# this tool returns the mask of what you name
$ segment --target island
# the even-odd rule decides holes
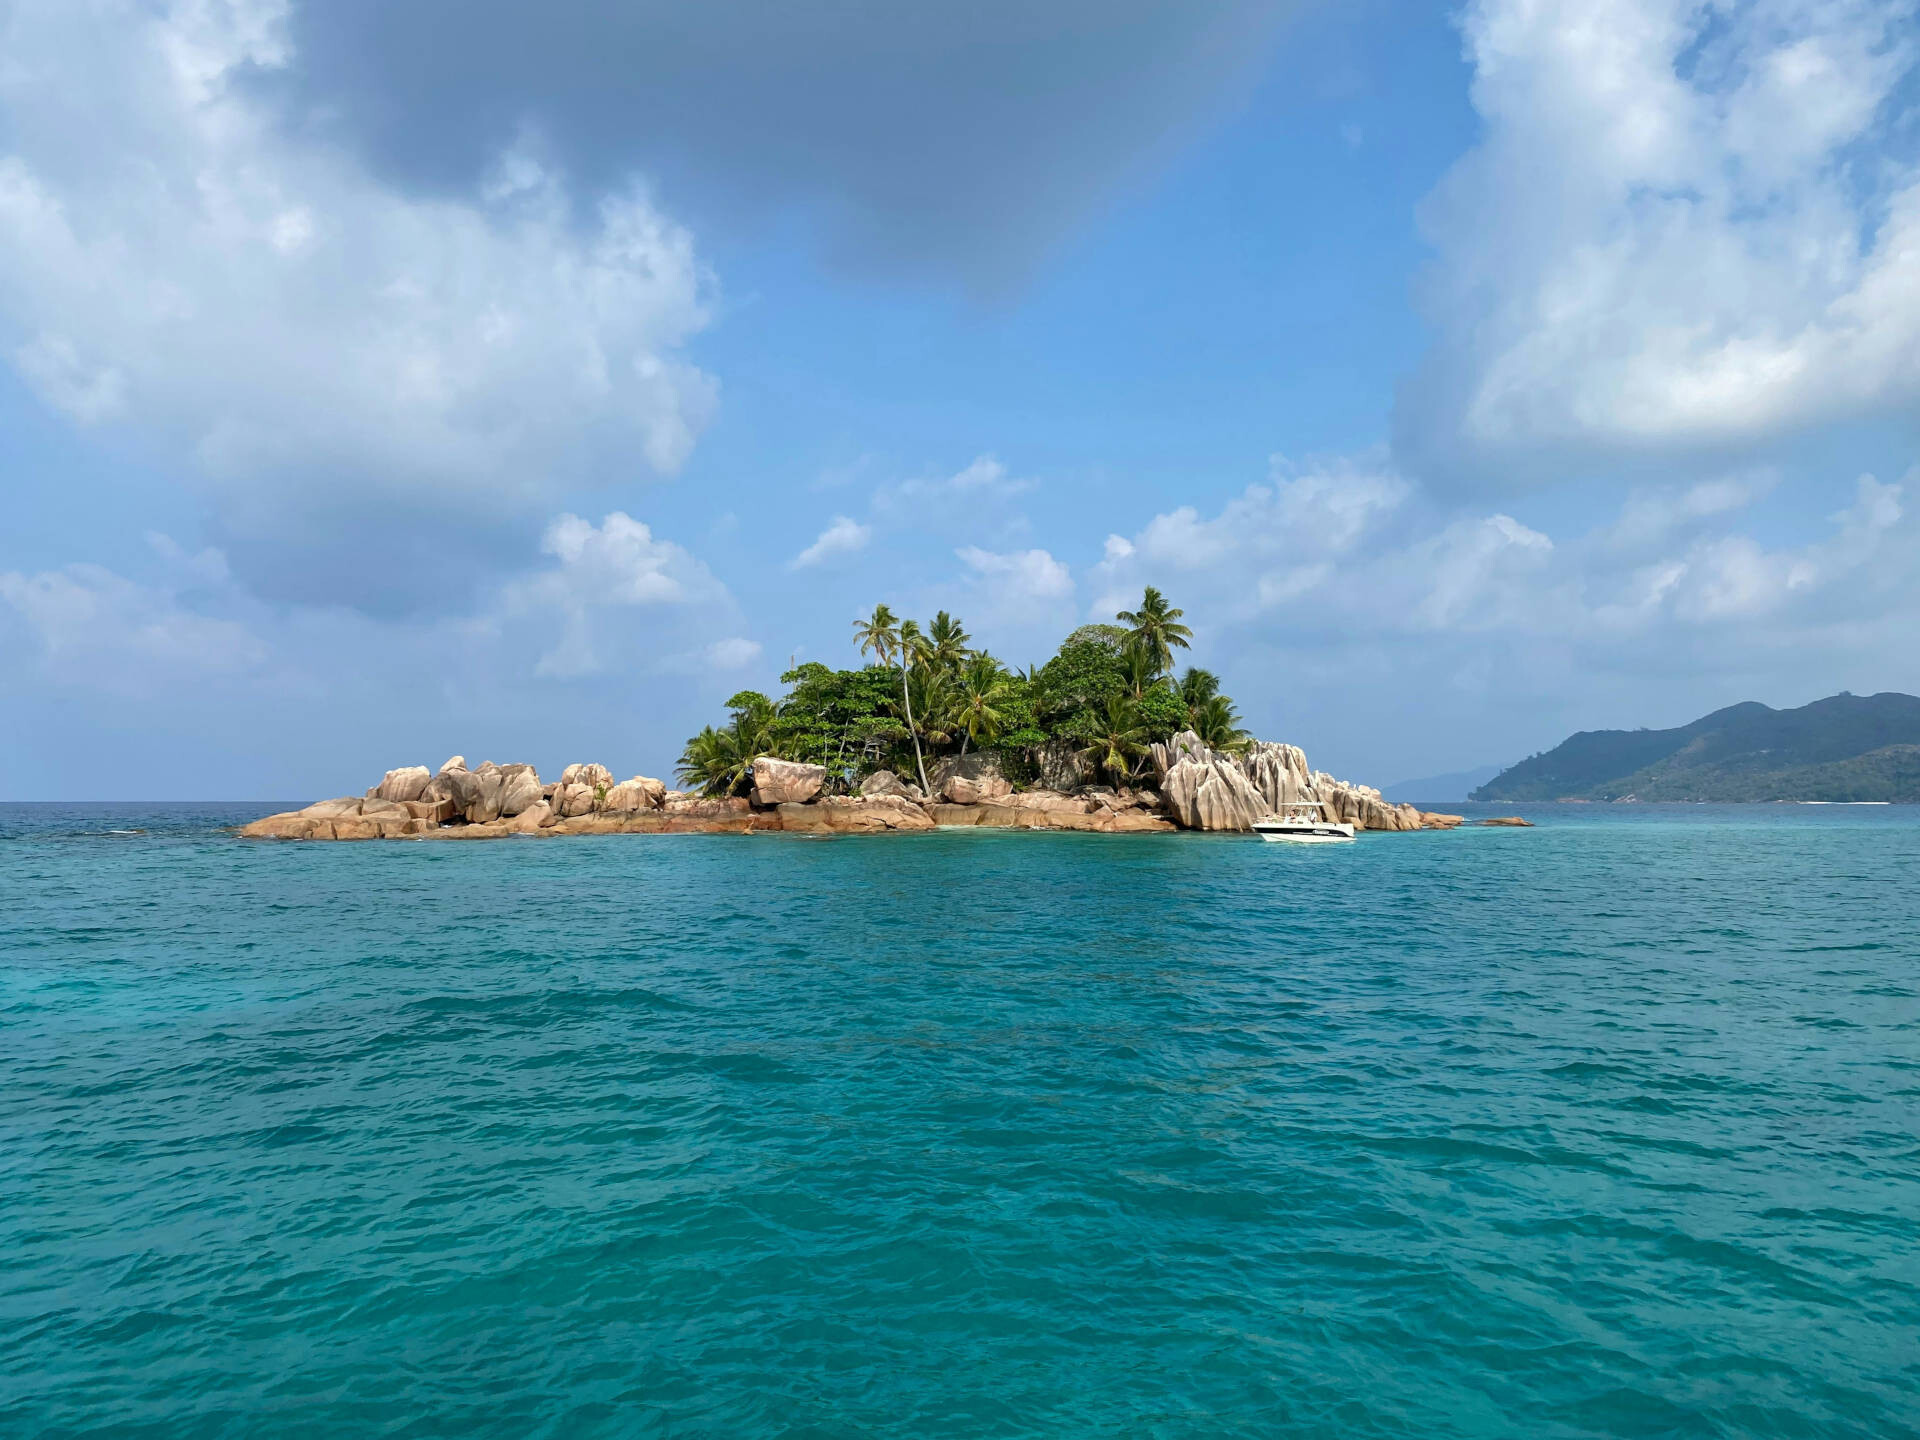
[[[684,790],[643,775],[619,781],[599,762],[572,763],[548,783],[529,764],[469,764],[458,755],[431,771],[422,765],[393,769],[366,792],[263,818],[240,829],[244,837],[300,840],[465,839],[623,833],[900,833],[959,826],[1125,833],[1246,830],[1283,806],[1308,802],[1361,831],[1404,832],[1454,828],[1462,819],[1385,801],[1378,789],[1312,770],[1300,746],[1252,738],[1215,674],[1190,666],[1176,676],[1173,653],[1191,644],[1183,613],[1149,586],[1138,609],[1073,631],[1045,663],[1017,672],[974,645],[961,622],[943,610],[924,627],[881,606],[855,624],[855,641],[870,663],[848,671],[808,662],[784,673],[781,699],[750,690],[731,697],[727,722],[688,739],[676,775]]]
[[[1796,708],[1777,710],[1757,702],[1738,703],[1671,730],[1608,730],[1577,733],[1553,749],[1507,769],[1470,794],[1475,801],[1920,803],[1920,697],[1890,692],[1861,697],[1843,693]]]

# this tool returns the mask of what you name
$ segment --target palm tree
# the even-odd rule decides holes
[[[965,754],[969,741],[976,745],[997,738],[1002,729],[1005,717],[1002,707],[1013,694],[1014,684],[1002,667],[990,655],[978,654],[971,659],[960,676],[957,688],[958,720],[962,734],[961,755]]]
[[[1115,618],[1129,628],[1128,647],[1142,649],[1153,662],[1155,676],[1171,670],[1173,648],[1188,648],[1192,635],[1191,628],[1177,623],[1185,611],[1169,607],[1162,593],[1149,585],[1145,589],[1140,609],[1132,612],[1119,612]]]
[[[1126,689],[1136,701],[1142,700],[1158,678],[1160,671],[1157,663],[1144,646],[1129,645],[1121,655]]]
[[[919,662],[938,672],[945,673],[957,671],[962,662],[972,654],[969,648],[970,637],[961,624],[943,609],[937,613],[918,648]]]
[[[1199,707],[1220,693],[1220,681],[1216,675],[1206,670],[1190,666],[1179,679],[1178,688],[1181,700],[1188,712],[1190,722],[1194,719]]]
[[[854,622],[855,637],[862,654],[873,652],[883,666],[892,666],[897,655],[901,676],[902,696],[907,727],[914,748],[917,769],[923,792],[931,795],[914,720],[907,679],[909,653],[919,638],[918,626],[912,620],[900,625],[888,606],[877,604],[871,618]]]
[[[695,783],[709,796],[722,796],[742,792],[750,780],[754,760],[769,752],[775,708],[762,694],[744,692],[735,698],[733,720],[726,728],[717,730],[709,725],[687,742],[677,765],[678,778],[684,783]]]
[[[1192,712],[1192,728],[1200,740],[1210,748],[1227,753],[1236,753],[1247,748],[1248,734],[1238,726],[1239,718],[1230,698],[1215,694],[1202,701]]]
[[[735,760],[730,735],[709,725],[688,741],[678,761],[677,777],[682,784],[695,785],[705,794],[719,795],[731,787]]]
[[[908,687],[911,709],[927,747],[934,751],[951,742],[953,730],[957,729],[955,691],[954,682],[947,676],[921,665],[910,670]]]
[[[1147,752],[1147,728],[1141,723],[1138,704],[1125,695],[1111,696],[1097,722],[1098,728],[1090,743],[1080,753],[1080,757],[1098,771],[1104,770],[1122,781],[1131,775],[1136,761]]]

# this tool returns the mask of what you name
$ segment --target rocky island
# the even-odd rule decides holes
[[[248,837],[311,840],[398,838],[466,839],[620,833],[866,833],[923,831],[956,826],[1125,833],[1244,831],[1285,804],[1314,801],[1358,830],[1404,832],[1455,827],[1461,819],[1383,800],[1380,790],[1311,770],[1300,747],[1250,738],[1214,675],[1191,668],[1175,680],[1170,659],[1191,633],[1158,591],[1148,588],[1139,610],[1118,615],[1121,626],[1082,626],[1045,665],[1017,675],[971,644],[962,626],[943,611],[925,630],[881,607],[856,626],[856,641],[879,662],[843,672],[808,663],[781,677],[791,688],[780,703],[754,691],[732,697],[730,724],[689,739],[678,768],[685,791],[644,775],[617,782],[606,765],[577,762],[546,783],[530,764],[468,764],[457,755],[432,772],[423,765],[391,770],[362,796],[333,799],[256,821],[239,832]]]

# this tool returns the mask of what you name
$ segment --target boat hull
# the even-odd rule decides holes
[[[1343,825],[1339,827],[1319,827],[1312,829],[1256,829],[1256,833],[1266,842],[1305,844],[1335,844],[1352,842],[1354,834],[1351,828]]]

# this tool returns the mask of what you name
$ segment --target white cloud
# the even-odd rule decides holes
[[[658,649],[657,638],[633,633],[631,612],[659,607],[676,607],[676,634],[706,618],[731,612],[731,598],[703,563],[679,545],[655,538],[647,525],[618,510],[607,515],[599,526],[570,513],[557,517],[547,528],[541,549],[559,563],[508,585],[502,596],[504,612],[509,617],[536,615],[559,620],[559,636],[533,665],[535,675],[576,678],[640,665]]]
[[[1762,482],[1740,476],[1663,493],[1634,492],[1611,522],[1561,542],[1505,513],[1436,520],[1430,503],[1403,482],[1351,468],[1355,488],[1342,492],[1328,480],[1338,466],[1274,486],[1256,486],[1209,517],[1187,507],[1155,516],[1130,539],[1109,536],[1093,613],[1103,617],[1148,584],[1160,584],[1190,613],[1206,617],[1217,634],[1311,636],[1335,654],[1381,637],[1425,637],[1441,648],[1469,649],[1478,636],[1524,636],[1604,651],[1625,667],[1688,643],[1682,633],[1715,628],[1732,647],[1779,644],[1774,626],[1797,619],[1812,626],[1838,618],[1901,617],[1920,599],[1920,534],[1908,520],[1904,486],[1860,476],[1852,503],[1829,517],[1826,532],[1802,544],[1771,548],[1735,527]]]
[[[1011,602],[1060,599],[1071,595],[1074,587],[1069,569],[1045,550],[1037,549],[999,555],[976,547],[964,547],[954,552],[975,574],[986,579]]]
[[[1253,485],[1209,519],[1190,505],[1157,515],[1135,537],[1108,536],[1103,561],[1094,569],[1095,597],[1090,614],[1103,619],[1134,602],[1144,584],[1167,586],[1193,576],[1209,593],[1219,591],[1218,578],[1232,577],[1217,599],[1226,614],[1245,614],[1306,592],[1327,576],[1331,562],[1349,554],[1370,531],[1398,511],[1412,490],[1378,455],[1329,460],[1303,467],[1275,458],[1269,484]]]
[[[846,516],[836,516],[815,542],[799,553],[789,564],[789,569],[799,569],[814,566],[833,556],[855,553],[865,548],[872,535],[872,527],[857,522]]]
[[[0,13],[0,345],[44,401],[85,424],[124,424],[196,464],[229,537],[339,555],[365,540],[371,514],[433,517],[441,549],[455,544],[462,528],[500,526],[598,468],[671,472],[684,460],[715,403],[714,383],[678,356],[682,343],[707,323],[710,282],[687,235],[634,188],[606,195],[579,214],[561,179],[527,146],[504,156],[491,182],[472,196],[414,197],[392,188],[343,152],[282,126],[241,84],[246,73],[291,63],[287,5],[280,0],[18,1]],[[271,589],[274,572],[256,566],[255,580]]]
[[[762,647],[758,642],[736,636],[722,639],[708,646],[705,652],[706,659],[713,668],[724,670],[733,670],[747,667],[761,655]]]
[[[37,661],[57,684],[81,683],[124,694],[162,675],[175,683],[184,678],[249,670],[265,661],[269,649],[245,623],[196,610],[169,588],[139,584],[99,565],[80,563],[41,573],[0,572],[0,600]]]
[[[1024,517],[1014,516],[1007,507],[1010,500],[1035,488],[1037,481],[1011,476],[1004,464],[991,454],[982,454],[956,473],[946,476],[921,476],[880,486],[874,494],[874,512],[895,522],[924,525],[934,521],[956,520],[1003,529],[1010,522],[1017,528],[1024,528]]]
[[[928,596],[931,605],[951,604],[975,630],[977,639],[1003,648],[1029,645],[1037,638],[1051,642],[1074,623],[1075,583],[1069,567],[1041,548],[996,553],[973,545],[956,548],[955,553],[968,571],[962,585],[948,594],[939,586]]]
[[[1587,452],[1682,451],[1737,444],[1863,412],[1911,407],[1920,394],[1920,168],[1898,137],[1903,109],[1894,96],[1916,60],[1910,0],[1843,0],[1810,6],[1771,0],[1735,7],[1684,0],[1475,0],[1462,20],[1484,137],[1427,201],[1422,220],[1438,255],[1425,294],[1438,342],[1402,402],[1400,431],[1435,468],[1515,474],[1517,461]]]

